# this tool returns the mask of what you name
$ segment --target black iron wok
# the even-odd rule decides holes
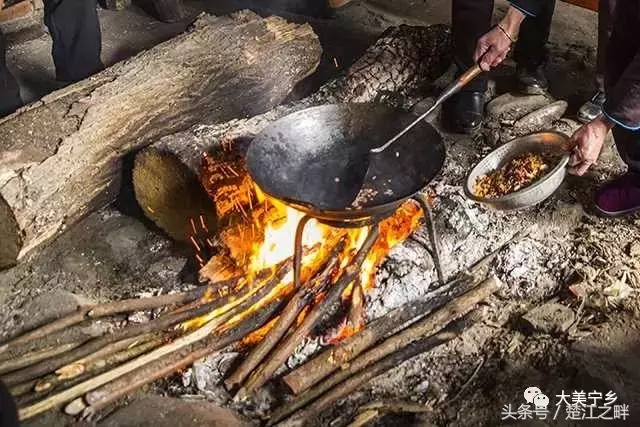
[[[413,115],[378,104],[342,104],[314,107],[291,114],[273,123],[253,140],[248,150],[247,161],[249,174],[263,192],[321,221],[355,223],[372,218],[380,219],[392,214],[402,202],[423,189],[440,171],[445,161],[445,148],[441,135],[429,124],[423,121],[385,152],[387,157],[376,163],[376,170],[370,174],[371,180],[363,184],[354,177],[353,169],[360,166],[371,148],[379,146],[414,120]],[[353,204],[362,188],[372,189],[370,198],[356,208]]]

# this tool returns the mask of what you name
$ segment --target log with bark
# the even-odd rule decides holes
[[[435,25],[428,27],[400,26],[389,29],[341,76],[325,84],[315,94],[290,104],[277,107],[267,113],[248,119],[239,119],[215,125],[197,125],[186,131],[165,136],[138,154],[134,167],[133,180],[136,197],[147,216],[162,228],[164,224],[180,224],[185,222],[185,215],[175,208],[173,194],[177,191],[176,182],[185,181],[185,176],[198,177],[210,195],[241,210],[251,205],[251,197],[247,193],[246,170],[244,164],[244,151],[253,137],[274,121],[284,116],[302,109],[322,104],[350,102],[374,102],[381,95],[388,93],[409,94],[427,86],[444,73],[450,64],[450,31],[446,25]],[[221,157],[231,169],[223,170],[217,167]],[[228,215],[227,207],[218,211],[222,215]],[[155,188],[148,182],[151,176],[154,180]],[[172,189],[167,191],[156,188],[162,186]],[[203,162],[204,154],[207,161]]]
[[[187,129],[197,123],[218,123],[241,117],[249,117],[269,110],[283,101],[297,83],[314,71],[321,57],[321,46],[310,26],[291,24],[278,17],[261,18],[252,12],[244,11],[228,17],[200,16],[187,32],[85,80],[49,95],[0,121],[0,211],[0,268],[13,265],[28,253],[61,233],[80,218],[95,209],[113,201],[119,189],[121,156],[167,135]],[[213,204],[205,199],[191,204],[185,199],[183,208],[195,216],[202,214],[209,218],[213,216]],[[191,192],[203,191],[192,182]],[[147,190],[154,190],[151,182]]]

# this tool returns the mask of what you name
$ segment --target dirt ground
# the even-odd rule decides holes
[[[466,266],[493,245],[508,238],[512,230],[538,224],[538,230],[527,244],[518,245],[498,260],[495,268],[508,287],[487,304],[489,321],[477,325],[450,344],[405,363],[353,395],[324,416],[321,425],[347,425],[361,403],[388,398],[401,399],[419,403],[434,402],[435,410],[421,415],[388,415],[371,425],[448,425],[455,426],[536,424],[533,420],[503,421],[500,413],[505,404],[521,405],[525,388],[537,386],[554,401],[557,394],[581,390],[618,393],[619,403],[629,404],[631,425],[640,410],[640,331],[635,272],[640,262],[640,247],[636,247],[639,219],[602,220],[590,214],[589,204],[596,184],[620,170],[621,164],[611,146],[596,171],[582,180],[568,179],[562,190],[540,208],[522,215],[495,215],[458,201],[459,181],[488,142],[446,134],[452,165],[436,191],[446,203],[440,207],[452,218],[457,214],[474,217],[469,227],[439,219],[447,254],[447,267],[450,273]],[[101,301],[168,291],[192,284],[196,271],[190,248],[177,246],[135,213],[125,195],[117,204],[91,215],[38,254],[15,268],[0,273],[0,313],[3,334],[38,324],[76,306],[78,299]],[[353,5],[331,17],[322,7],[308,7],[297,1],[231,1],[221,2],[188,2],[190,9],[222,13],[251,5],[267,13],[273,10],[291,19],[312,21],[326,51],[318,74],[299,88],[296,97],[313,90],[318,83],[335,73],[334,56],[344,69],[387,26],[402,23],[437,23],[449,21],[449,0],[387,2],[378,0]],[[552,30],[548,71],[553,97],[569,101],[568,116],[594,91],[596,14],[559,2]],[[100,11],[104,42],[103,59],[107,66],[183,31],[187,23],[163,24],[138,7],[121,12]],[[55,88],[47,35],[11,46],[8,58],[27,101],[36,99]],[[390,256],[379,292],[394,295],[393,288],[426,281],[413,278],[425,265],[406,265],[414,239]],[[553,331],[522,320],[533,309],[550,303],[562,305],[562,313],[574,321],[558,326],[560,315],[551,315]],[[200,391],[175,378],[152,390],[177,396]],[[53,412],[24,425],[71,425],[72,421]],[[506,67],[495,73],[500,93],[510,88],[512,68]],[[539,425],[615,425],[615,421],[546,421]],[[574,295],[588,288],[588,305]],[[386,301],[381,297],[387,308],[402,301]],[[497,10],[504,9],[505,2],[499,0]],[[154,416],[153,408],[143,415]]]

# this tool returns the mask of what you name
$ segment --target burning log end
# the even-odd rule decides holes
[[[136,197],[145,214],[149,218],[172,238],[179,241],[187,242],[192,232],[191,226],[188,219],[203,217],[210,234],[215,231],[217,222],[216,213],[216,208],[197,178],[175,155],[157,150],[152,148],[148,148],[137,155],[133,172],[133,184]]]

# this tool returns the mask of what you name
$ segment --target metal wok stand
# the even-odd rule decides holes
[[[444,277],[441,265],[439,240],[436,232],[433,212],[426,196],[419,193],[410,198],[420,206],[424,213],[425,224],[427,227],[430,246],[424,246],[427,251],[433,260],[439,284],[444,285]],[[313,216],[305,215],[299,222],[296,229],[294,247],[293,266],[294,282],[294,289],[299,289],[303,249],[302,244],[304,229],[309,220],[313,219]],[[368,226],[377,224],[386,218],[373,217],[368,221],[363,223],[361,226]],[[342,225],[332,222],[328,225],[340,228],[353,228],[352,224],[346,223]]]

